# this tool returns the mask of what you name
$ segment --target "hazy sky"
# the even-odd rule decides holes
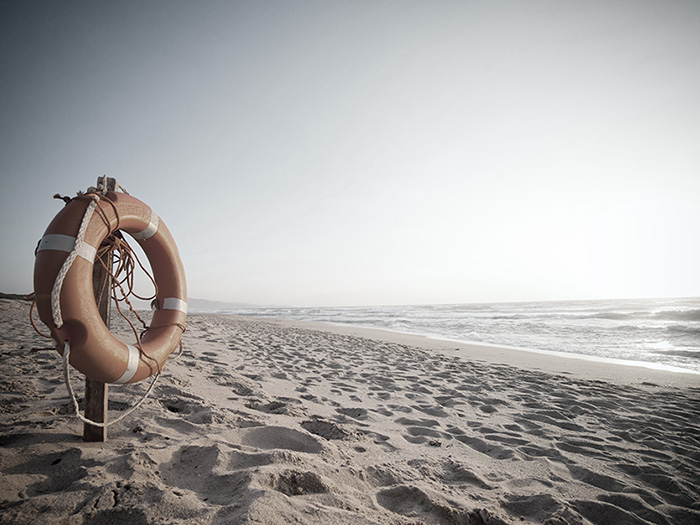
[[[0,145],[2,262],[0,292],[31,292],[34,246],[63,203],[52,199],[53,193],[73,194],[106,172],[154,209],[174,233],[186,268],[190,297],[246,302],[300,305],[361,305],[700,295],[700,1],[687,1],[438,1],[99,1],[0,1]]]

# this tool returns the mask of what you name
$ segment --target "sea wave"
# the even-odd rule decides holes
[[[696,360],[700,360],[700,350],[692,351],[694,350],[681,350],[676,349],[672,350],[658,350],[653,353],[660,355],[680,357],[692,359]]]
[[[686,321],[695,321],[700,322],[700,309],[648,311],[639,310],[631,311],[597,311],[567,312],[545,311],[501,312],[479,310],[473,311],[463,309],[459,311],[462,315],[479,319],[502,320],[591,320],[597,319],[618,321],[635,320]]]
[[[676,325],[670,325],[665,328],[666,332],[676,333],[677,334],[694,336],[700,338],[700,326]]]
[[[700,298],[673,299],[550,302],[479,304],[306,308],[285,307],[252,309],[229,312],[238,314],[324,322],[377,328],[467,342],[480,342],[544,350],[567,352],[640,361],[646,360],[700,371],[700,359],[697,354],[700,350]]]
[[[656,312],[653,318],[672,321],[691,321],[700,322],[700,309],[691,309],[687,310],[672,310]]]

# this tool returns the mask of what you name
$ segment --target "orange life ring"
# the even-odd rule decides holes
[[[179,345],[186,319],[187,297],[185,272],[175,241],[163,221],[144,203],[127,194],[108,191],[97,203],[98,207],[88,223],[81,249],[66,274],[60,294],[60,302],[63,324],[59,329],[55,324],[52,312],[51,299],[52,289],[65,260],[73,249],[83,217],[94,196],[88,195],[77,197],[68,203],[49,224],[37,248],[34,272],[34,286],[36,303],[40,318],[49,328],[57,343],[57,350],[62,353],[66,340],[70,343],[70,364],[91,379],[107,383],[132,383],[145,379],[161,369],[169,356]],[[131,235],[139,243],[149,260],[157,286],[157,307],[148,330],[141,338],[141,350],[118,340],[109,330],[101,318],[94,298],[92,274],[97,249],[106,237],[116,229]]]

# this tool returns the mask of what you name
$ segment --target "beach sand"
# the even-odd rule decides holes
[[[61,359],[55,351],[30,352],[30,348],[50,346],[29,326],[27,302],[1,299],[0,442],[0,523],[84,524],[141,523],[478,524],[528,523],[563,524],[700,524],[700,377],[488,347],[471,346],[385,332],[326,325],[201,314],[190,315],[181,357],[169,362],[151,397],[137,412],[110,428],[107,443],[85,443],[63,382]],[[148,382],[110,388],[111,417],[140,399]]]

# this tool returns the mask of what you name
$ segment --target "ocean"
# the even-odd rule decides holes
[[[415,305],[411,306],[256,308],[222,311],[231,314],[323,322],[383,329],[461,342],[476,342],[534,350],[584,355],[596,359],[615,359],[661,368],[679,368],[700,373],[700,298],[677,298],[671,299],[596,300],[582,301]]]

